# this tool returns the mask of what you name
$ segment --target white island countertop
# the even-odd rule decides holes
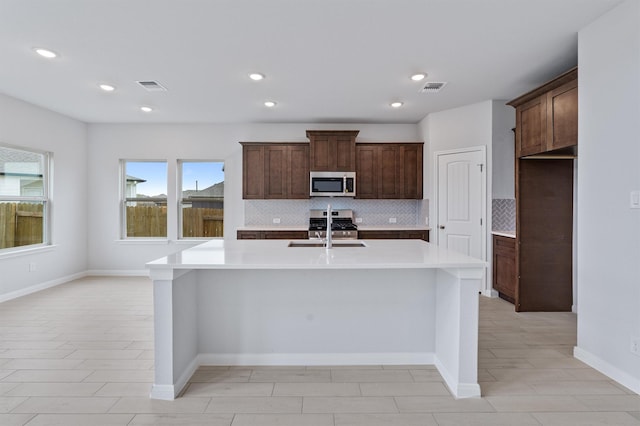
[[[331,251],[323,247],[289,247],[291,240],[213,240],[148,263],[154,288],[155,370],[151,398],[174,399],[180,394],[200,365],[368,365],[434,364],[455,397],[477,397],[481,395],[477,377],[477,347],[479,290],[486,266],[485,262],[418,240],[337,240]],[[298,244],[314,244],[314,240],[294,240]],[[337,247],[362,242],[365,247]]]
[[[441,268],[482,268],[487,265],[484,261],[441,248],[433,244],[418,240],[334,240],[334,248],[328,250],[323,247],[288,247],[290,240],[212,240],[205,243],[147,263],[148,267],[153,275],[154,270],[179,269],[384,269],[391,268],[410,269]],[[362,241],[365,247],[339,247],[340,244],[351,244]],[[294,240],[300,244],[313,244],[314,240]]]

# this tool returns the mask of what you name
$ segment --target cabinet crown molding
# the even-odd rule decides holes
[[[516,107],[525,103],[543,94],[574,80],[578,80],[578,68],[574,67],[559,76],[528,92],[506,103],[508,106]]]

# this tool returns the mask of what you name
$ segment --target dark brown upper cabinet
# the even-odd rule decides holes
[[[516,108],[516,157],[520,158],[533,155],[549,153],[566,154],[575,154],[578,141],[578,71],[576,67],[549,82],[507,103]]]
[[[243,199],[302,199],[309,198],[309,143],[275,143],[241,142],[243,149]]]
[[[355,141],[359,131],[312,130],[307,130],[306,134],[310,141],[310,171],[341,171],[352,172],[356,170],[355,148],[356,144]]]
[[[358,199],[421,199],[423,194],[422,190],[423,162],[423,143],[358,143],[356,147],[356,193]]]

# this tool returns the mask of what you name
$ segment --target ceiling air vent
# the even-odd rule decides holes
[[[136,82],[148,91],[156,92],[159,91],[166,91],[167,89],[161,85],[161,84],[156,81],[138,81]]]
[[[428,82],[418,91],[421,93],[437,93],[448,83],[444,82]]]

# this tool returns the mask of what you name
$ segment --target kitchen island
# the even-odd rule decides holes
[[[288,240],[213,240],[147,264],[154,289],[155,377],[150,398],[174,400],[200,365],[340,365],[435,364],[455,397],[480,396],[477,374],[478,301],[481,281],[486,263],[418,240],[366,240],[335,242],[331,250],[315,246],[311,240],[296,241],[293,248]]]

